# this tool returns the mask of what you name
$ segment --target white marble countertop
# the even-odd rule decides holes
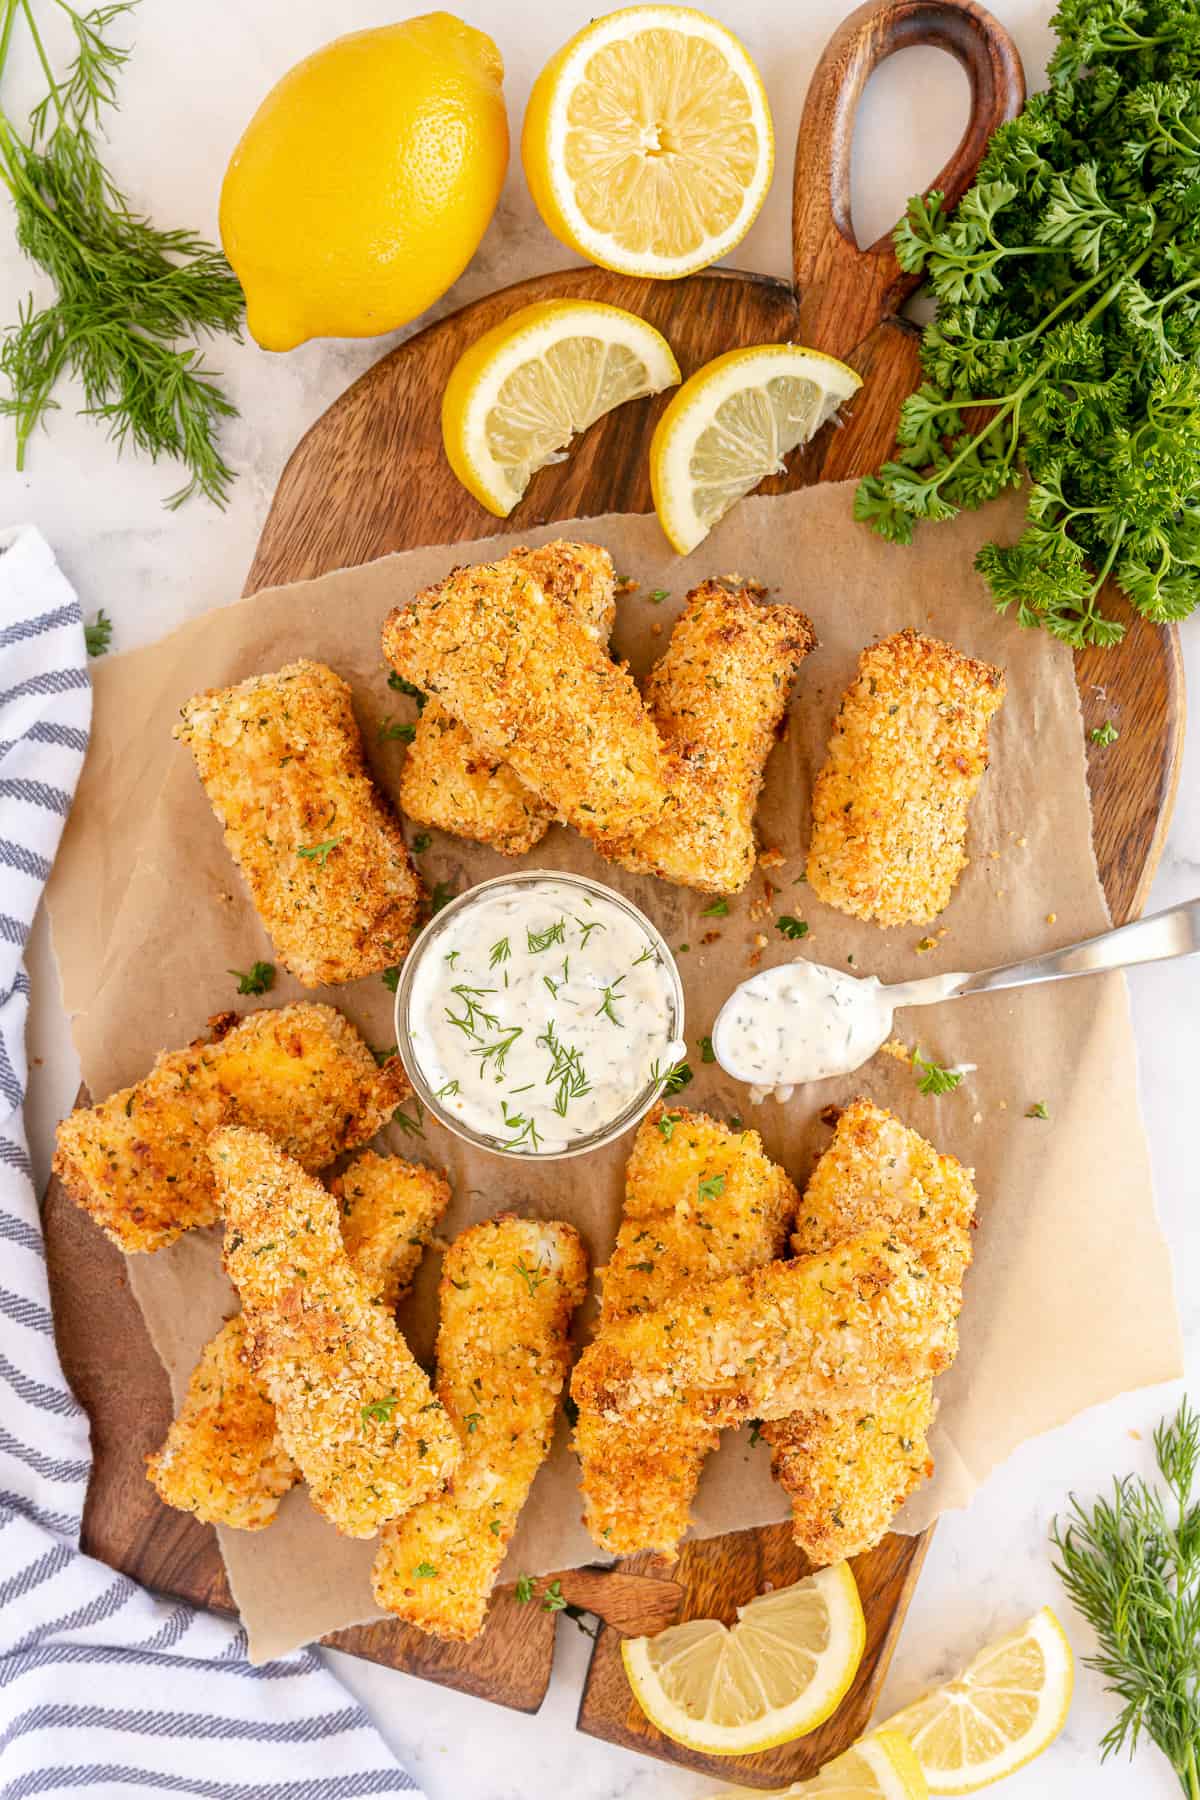
[[[225,442],[240,479],[225,515],[196,502],[174,515],[160,505],[175,484],[172,471],[116,456],[95,424],[73,418],[69,394],[48,435],[34,440],[25,476],[12,474],[4,430],[0,435],[0,523],[32,518],[52,542],[89,615],[105,607],[121,649],[155,638],[186,617],[238,595],[282,462],[308,424],[392,341],[312,343],[283,358],[220,341],[211,353],[242,411]],[[136,17],[136,51],[121,83],[122,108],[112,127],[111,165],[136,205],[162,223],[189,224],[215,236],[219,176],[241,128],[267,87],[296,59],[341,32],[391,20],[401,10],[381,0],[158,1]],[[1062,1602],[1046,1551],[1047,1522],[1073,1488],[1091,1495],[1117,1470],[1149,1463],[1149,1430],[1178,1397],[1173,1388],[1126,1396],[1027,1446],[980,1491],[969,1511],[941,1522],[888,1681],[883,1706],[901,1703],[1044,1602]],[[569,1789],[575,1800],[707,1795],[714,1785],[575,1733],[574,1719],[589,1643],[567,1623],[560,1627],[554,1682],[540,1714],[529,1719],[339,1655],[332,1659],[434,1800],[532,1800]],[[1191,1128],[1200,1055],[1200,965],[1143,970],[1131,980],[1144,1102],[1162,1219],[1174,1251],[1190,1373],[1200,1394],[1200,1303],[1192,1299],[1192,1271],[1200,1281],[1200,1221]],[[854,152],[856,219],[865,242],[881,232],[954,146],[966,112],[966,82],[952,62],[935,51],[910,51],[893,60],[871,86]],[[717,11],[742,34],[768,82],[781,157],[773,192],[737,259],[739,265],[785,276],[789,266],[790,159],[808,74],[848,0],[727,0]],[[1056,1800],[1166,1800],[1179,1789],[1157,1753],[1099,1767],[1096,1745],[1113,1713],[1094,1677],[1082,1671],[1068,1729],[1047,1755],[1004,1788],[1013,1800],[1054,1795]],[[517,131],[529,85],[541,62],[595,10],[588,0],[563,0],[552,10],[520,0],[465,0],[458,10],[496,37],[506,59],[509,117]],[[54,1121],[71,1101],[78,1077],[41,924],[35,936],[31,1142],[44,1176]],[[565,260],[538,220],[515,162],[499,210],[476,260],[440,310]],[[1200,755],[1193,746],[1151,907],[1186,899],[1200,888]],[[1048,0],[993,0],[1037,82],[1050,44]],[[11,319],[28,284],[5,219],[0,239],[0,318]],[[1183,628],[1191,673],[1200,673],[1200,619]],[[1090,1648],[1086,1628],[1062,1606],[1077,1652]],[[15,70],[12,99],[19,103],[25,70]]]

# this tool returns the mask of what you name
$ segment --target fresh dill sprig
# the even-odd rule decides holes
[[[530,953],[539,953],[565,941],[565,921],[560,919],[539,933],[527,928],[527,948]]]
[[[511,958],[511,949],[508,937],[504,937],[491,946],[489,956],[489,968],[494,968]]]
[[[461,1003],[463,1010],[461,1015],[457,1015],[448,1007],[444,1009],[447,1021],[478,1043],[482,1042],[481,1026],[497,1032],[502,1029],[498,1017],[481,1004],[484,997],[493,993],[496,989],[476,987],[466,984],[457,984],[449,990]]]
[[[617,990],[626,978],[622,974],[611,984],[604,987],[601,1003],[597,1010],[597,1016],[603,1014],[614,1024],[619,1026],[622,1022],[615,1010],[615,1004],[624,997],[618,994]]]
[[[1173,1767],[1188,1800],[1200,1800],[1200,1504],[1192,1499],[1200,1456],[1200,1418],[1185,1397],[1173,1419],[1161,1421],[1154,1434],[1155,1459],[1172,1503],[1170,1510],[1161,1489],[1132,1474],[1114,1480],[1111,1496],[1086,1507],[1073,1495],[1065,1522],[1053,1522],[1052,1539],[1061,1559],[1054,1565],[1071,1599],[1098,1636],[1099,1651],[1084,1659],[1121,1703],[1120,1713],[1101,1741],[1102,1759],[1125,1749],[1132,1757],[1143,1735],[1155,1743]]]
[[[470,1054],[478,1058],[481,1077],[490,1068],[497,1083],[503,1078],[507,1056],[513,1045],[523,1033],[523,1027],[499,1026],[500,1035],[491,1043],[481,1043],[471,1049]]]
[[[657,1057],[652,1064],[649,1073],[649,1079],[651,1083],[663,1082],[663,1098],[681,1092],[694,1078],[694,1074],[686,1059],[681,1059],[664,1072]]]
[[[23,469],[30,435],[57,406],[53,393],[64,376],[81,383],[86,413],[103,421],[118,444],[183,462],[189,480],[165,502],[172,508],[198,493],[223,506],[234,474],[218,449],[218,428],[237,411],[205,365],[196,338],[221,333],[238,336],[244,301],[238,281],[218,249],[188,230],[162,230],[134,212],[99,158],[95,134],[104,108],[116,104],[116,79],[130,52],[110,42],[109,29],[133,11],[133,0],[119,0],[79,13],[63,0],[54,0],[74,34],[75,55],[64,77],[53,73],[35,14],[35,0],[0,0],[0,76],[4,71],[18,19],[27,30],[49,90],[32,112],[24,134],[0,106],[0,180],[14,203],[17,245],[51,282],[54,296],[44,306],[27,297],[0,347],[0,376],[7,385],[0,411],[15,421],[17,470]]]
[[[536,1044],[549,1050],[552,1058],[551,1067],[545,1078],[545,1085],[556,1086],[554,1102],[555,1111],[560,1116],[565,1116],[570,1101],[585,1096],[591,1089],[578,1049],[565,1044],[557,1035],[552,1021],[548,1021],[545,1032],[536,1039]]]

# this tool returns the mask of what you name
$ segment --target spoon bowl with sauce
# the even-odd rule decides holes
[[[1196,953],[1200,948],[1200,900],[1195,900],[1033,959],[973,973],[953,972],[890,985],[801,959],[765,970],[739,985],[724,1003],[711,1033],[715,1060],[730,1076],[749,1084],[755,1103],[771,1094],[786,1101],[797,1086],[853,1072],[871,1058],[892,1035],[894,1013],[901,1008],[933,1004],[974,993],[1068,979]]]

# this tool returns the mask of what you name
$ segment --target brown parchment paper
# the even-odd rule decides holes
[[[721,917],[703,917],[706,898],[611,868],[575,835],[556,827],[525,864],[593,873],[634,898],[680,952],[694,1080],[685,1102],[749,1121],[801,1182],[829,1136],[818,1110],[864,1091],[975,1168],[982,1204],[955,1368],[939,1384],[935,1477],[902,1515],[908,1531],[967,1501],[979,1481],[1022,1441],[1119,1392],[1179,1374],[1180,1346],[1168,1253],[1155,1217],[1125,990],[1121,976],[974,998],[899,1016],[899,1034],[942,1062],[978,1065],[953,1095],[922,1099],[910,1069],[882,1054],[856,1076],[803,1089],[790,1104],[750,1107],[747,1091],[701,1060],[699,1041],[758,947],[765,965],[797,954],[773,927],[781,912],[809,921],[803,954],[891,979],[1008,961],[1103,930],[1109,922],[1092,855],[1081,723],[1068,651],[995,615],[971,563],[983,538],[1016,534],[1019,496],[892,548],[851,520],[852,483],[743,503],[686,562],[671,555],[653,518],[609,516],[522,534],[524,542],[571,534],[605,543],[638,590],[619,601],[615,646],[642,674],[663,647],[687,589],[708,574],[751,573],[811,615],[822,645],[803,665],[785,739],[773,755],[760,816],[762,841],[784,853]],[[186,754],[169,736],[178,707],[191,694],[307,655],[328,662],[350,682],[377,778],[394,795],[404,749],[376,736],[381,719],[413,716],[411,702],[387,689],[379,632],[386,611],[456,563],[495,555],[517,539],[505,535],[480,544],[422,549],[234,603],[188,624],[157,645],[97,664],[94,740],[49,891],[54,941],[85,1079],[97,1098],[145,1073],[156,1052],[201,1033],[210,1014],[239,1003],[230,971],[272,956]],[[879,931],[819,905],[801,880],[810,788],[840,695],[867,640],[911,624],[1006,667],[1009,693],[992,731],[992,766],[972,810],[969,865],[925,952],[920,927]],[[296,1488],[267,1532],[220,1534],[233,1589],[258,1659],[376,1614],[368,1584],[372,1545],[339,1538]],[[585,1159],[536,1168],[477,1154],[428,1121],[419,1136],[388,1127],[392,1149],[447,1166],[455,1193],[447,1235],[506,1206],[573,1220],[602,1266],[619,1218],[626,1141]],[[214,1233],[192,1234],[164,1253],[130,1259],[130,1278],[178,1397],[201,1345],[234,1306]],[[581,1524],[576,1469],[561,1430],[512,1544],[507,1571],[545,1572],[598,1557]],[[763,1446],[751,1450],[747,1433],[729,1434],[707,1468],[695,1505],[695,1531],[707,1535],[787,1517]],[[513,866],[493,853],[438,834],[419,862],[426,880],[460,888]],[[391,997],[377,977],[325,993],[379,1046],[394,1042]],[[430,1256],[400,1321],[423,1358],[433,1345],[437,1256]],[[299,986],[281,972],[268,1004],[297,997]],[[1024,1116],[1043,1100],[1048,1121]]]

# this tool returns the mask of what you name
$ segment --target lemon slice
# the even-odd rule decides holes
[[[1005,1777],[1040,1754],[1060,1732],[1066,1720],[1073,1690],[1073,1657],[1068,1640],[1052,1610],[1046,1606],[1017,1631],[985,1648],[956,1679],[933,1691],[887,1720],[885,1729],[902,1732],[912,1742],[932,1795],[959,1795],[973,1792]]]
[[[442,422],[446,454],[457,477],[484,506],[502,518],[512,512],[536,470],[559,459],[572,437],[618,405],[677,384],[681,374],[669,345],[658,331],[629,311],[601,303],[563,300],[535,303],[518,311],[479,338],[456,362],[443,395]]]
[[[746,235],[769,189],[774,159],[773,129],[766,94],[756,68],[738,39],[715,20],[686,6],[643,5],[612,12],[581,29],[549,62],[534,84],[524,122],[521,151],[531,192],[546,224],[564,244],[605,267],[633,275],[672,279],[700,269],[724,255]]]
[[[674,549],[682,555],[692,551],[733,505],[769,475],[785,472],[785,455],[814,435],[862,385],[857,373],[837,359],[802,346],[768,345],[730,351],[699,369],[672,398],[656,428],[651,447],[651,485],[659,520]]]
[[[927,1800],[928,1790],[921,1767],[907,1740],[898,1731],[882,1730],[864,1738],[820,1770],[817,1775],[768,1796],[766,1800],[804,1800],[811,1796],[818,1800]],[[750,1800],[745,1790],[732,1790],[715,1796],[712,1800]]]
[[[624,1640],[621,1651],[631,1688],[646,1715],[664,1734],[698,1751],[731,1755],[761,1750],[811,1732],[833,1712],[851,1684],[865,1648],[865,1625],[857,1588],[848,1563],[842,1562],[792,1585],[760,1596],[741,1608],[732,1628],[708,1618],[688,1621],[650,1637]]]

